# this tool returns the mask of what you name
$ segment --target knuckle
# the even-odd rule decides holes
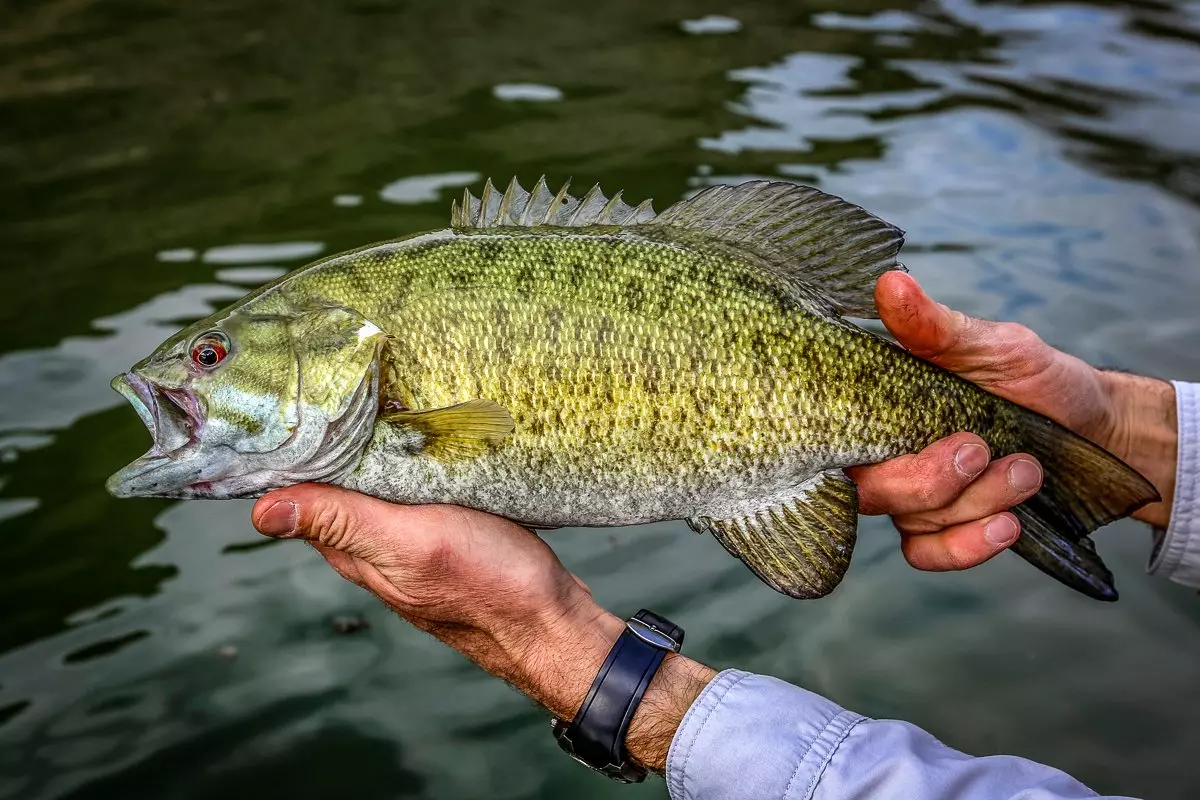
[[[1043,345],[1043,340],[1035,331],[1021,324],[1012,322],[995,323],[995,340],[1003,344],[1004,348],[1011,354],[1017,354],[1026,353]]]
[[[923,499],[949,501],[959,490],[960,474],[955,465],[955,456],[962,445],[968,442],[970,434],[956,434],[933,444],[917,454],[914,464],[914,469],[908,477],[914,492],[920,494]]]
[[[958,487],[934,477],[927,477],[920,480],[912,489],[913,496],[922,510],[932,510],[943,507],[956,496]]]
[[[939,351],[936,355],[938,357],[947,355],[962,346],[965,338],[969,337],[977,321],[973,318],[956,309],[946,308],[949,316],[948,334],[945,338]]]
[[[352,536],[353,523],[351,515],[342,505],[334,503],[321,503],[311,512],[308,527],[312,535],[324,545],[341,550]]]

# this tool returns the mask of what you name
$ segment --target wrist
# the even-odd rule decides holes
[[[625,629],[624,620],[604,610],[588,595],[556,615],[547,615],[539,626],[542,635],[524,637],[531,644],[522,657],[522,677],[517,686],[563,721],[574,719],[610,650]],[[663,772],[672,739],[690,705],[717,673],[710,668],[684,656],[671,653],[666,656],[641,701],[630,723],[625,742],[629,755],[638,763],[651,770]]]
[[[651,683],[631,722],[626,738],[627,751],[635,761],[652,771],[663,772],[671,743],[684,717],[698,696],[717,674],[712,668],[682,655],[672,653],[667,655]]]
[[[540,627],[540,634],[530,638],[522,660],[528,694],[560,719],[571,720],[583,702],[596,675],[624,628],[624,621],[602,608],[588,596],[586,601],[578,602],[555,617],[547,617]]]
[[[1134,514],[1134,518],[1164,528],[1168,525],[1175,486],[1178,433],[1176,402],[1174,387],[1166,381],[1118,372],[1100,371],[1100,377],[1112,402],[1113,414],[1110,441],[1104,443],[1109,450],[1143,475],[1157,488],[1162,500],[1144,507]]]

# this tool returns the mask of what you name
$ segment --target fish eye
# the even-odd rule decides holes
[[[191,356],[193,363],[205,369],[210,369],[218,365],[228,354],[230,347],[229,338],[219,331],[213,331],[202,334],[194,341],[191,350]]]

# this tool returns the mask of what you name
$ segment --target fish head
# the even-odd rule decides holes
[[[163,342],[151,355],[111,382],[114,389],[128,400],[153,436],[150,451],[110,477],[106,488],[116,497],[230,498],[259,496],[271,489],[302,482],[333,480],[352,469],[370,438],[378,412],[379,357],[387,338],[381,329],[350,308],[324,307],[277,314],[223,313],[197,322]]]

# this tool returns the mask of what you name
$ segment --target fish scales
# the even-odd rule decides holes
[[[621,525],[679,518],[712,535],[771,587],[795,597],[822,597],[840,582],[854,546],[858,493],[841,470],[913,452],[957,430],[973,431],[988,441],[994,455],[1030,451],[1047,466],[1044,491],[1014,510],[1027,532],[1013,549],[1055,578],[1098,599],[1115,599],[1110,578],[1086,534],[1156,496],[1147,482],[1111,455],[1049,421],[915,357],[846,319],[873,315],[874,279],[896,264],[903,233],[849,203],[807,187],[765,182],[709,189],[655,216],[648,203],[634,208],[593,190],[580,200],[540,182],[531,194],[514,182],[505,193],[465,194],[449,229],[391,241],[323,259],[259,289],[228,308],[183,330],[115,382],[153,432],[152,451],[109,479],[110,490],[121,496],[242,497],[305,480],[328,481],[399,503],[457,503],[541,527]]]
[[[733,481],[736,501],[773,495],[829,467],[876,461],[910,451],[955,430],[977,428],[990,416],[987,396],[908,356],[897,365],[895,349],[873,336],[798,308],[775,285],[756,276],[752,266],[726,256],[614,232],[543,232],[535,230],[499,235],[462,235],[405,248],[404,242],[326,263],[279,289],[290,303],[328,302],[353,307],[392,335],[414,407],[441,408],[475,397],[495,400],[509,410],[517,426],[504,450],[475,461],[445,466],[407,463],[386,446],[373,448],[348,484],[412,501],[485,503],[501,514],[557,525],[626,524],[677,515]],[[648,508],[639,494],[650,487],[670,497]],[[577,509],[546,517],[533,511],[549,498],[553,507]],[[848,427],[847,419],[870,420],[864,427]],[[931,405],[914,401],[925,393],[937,398]],[[364,291],[363,286],[388,287],[388,292]],[[506,499],[491,496],[498,485]]]

